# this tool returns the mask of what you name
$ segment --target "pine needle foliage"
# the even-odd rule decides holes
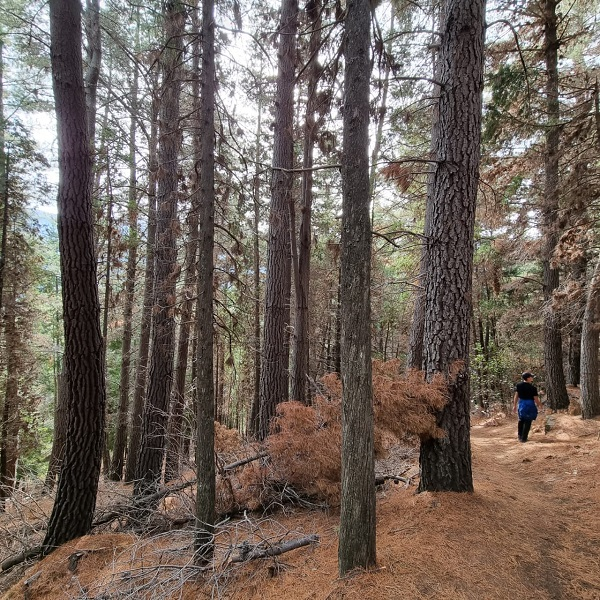
[[[237,500],[249,508],[264,507],[291,489],[300,497],[333,505],[339,503],[341,463],[341,381],[337,374],[331,373],[322,378],[324,393],[316,397],[311,407],[292,400],[278,405],[270,436],[265,441],[271,459],[261,464],[254,463],[247,466],[240,475],[240,493],[243,489],[244,500],[236,493]],[[447,398],[447,389],[443,377],[439,376],[427,383],[422,372],[413,370],[402,374],[399,360],[373,361],[373,379],[375,422],[375,451],[377,457],[383,457],[393,444],[403,441],[443,436],[443,431],[437,427],[434,413],[443,407]]]

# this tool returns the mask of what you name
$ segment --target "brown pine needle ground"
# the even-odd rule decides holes
[[[240,566],[231,564],[200,576],[189,566],[191,534],[185,531],[172,532],[148,542],[125,534],[107,534],[83,537],[32,566],[4,597],[8,599],[123,598],[221,598],[241,600],[309,600],[383,600],[387,599],[484,600],[600,600],[600,420],[583,421],[578,417],[560,413],[552,416],[552,428],[544,434],[544,414],[536,422],[528,444],[517,443],[515,418],[496,419],[491,427],[474,423],[472,430],[475,494],[440,493],[415,495],[415,486],[390,485],[378,495],[378,570],[339,580],[337,576],[337,541],[338,513],[297,509],[273,515],[268,520],[252,516],[239,523],[226,525],[218,540],[221,565],[227,563],[227,545],[239,543],[239,539],[276,541],[287,534],[288,538],[317,533],[321,544]],[[74,565],[73,554],[84,553]],[[147,584],[144,590],[138,587],[143,580]]]

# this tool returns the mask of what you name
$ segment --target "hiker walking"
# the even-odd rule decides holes
[[[538,414],[538,409],[542,408],[537,389],[532,383],[534,376],[531,372],[526,372],[522,374],[522,381],[516,384],[516,388],[513,401],[513,412],[518,411],[518,438],[521,443],[527,441],[532,421],[536,419]]]

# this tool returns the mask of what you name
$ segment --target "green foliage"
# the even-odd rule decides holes
[[[483,143],[492,143],[505,133],[505,129],[508,123],[506,113],[512,110],[520,116],[524,114],[526,106],[524,99],[524,91],[527,85],[526,75],[521,65],[517,63],[506,63],[501,65],[497,71],[489,75],[488,81],[489,93],[491,93],[491,99],[486,105],[485,109],[482,136]]]

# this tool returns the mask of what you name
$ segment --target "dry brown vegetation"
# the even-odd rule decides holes
[[[212,568],[199,570],[192,562],[193,534],[187,527],[151,537],[109,531],[75,540],[24,571],[24,566],[4,576],[6,599],[123,598],[223,598],[244,600],[285,598],[300,599],[489,599],[524,598],[544,600],[600,600],[600,485],[600,420],[585,421],[571,414],[541,415],[527,444],[516,442],[516,422],[513,416],[497,416],[474,422],[472,430],[475,494],[434,493],[415,494],[415,485],[385,485],[378,492],[378,569],[341,580],[337,578],[337,511],[285,505],[269,513],[249,513],[221,524],[216,539],[216,560]],[[321,541],[276,557],[243,563],[237,562],[244,550],[259,544],[265,547],[317,533]],[[416,451],[397,446],[379,466],[380,472],[411,469],[418,474]],[[48,499],[22,500],[22,519],[41,524]],[[125,493],[123,485],[103,488],[103,503],[110,490]],[[305,417],[303,429],[309,436],[316,422]],[[182,507],[166,502],[161,509],[168,514]],[[9,515],[4,515],[4,539],[15,532],[8,531]],[[277,435],[290,435],[284,422]],[[318,437],[305,444],[305,448],[319,441]]]

